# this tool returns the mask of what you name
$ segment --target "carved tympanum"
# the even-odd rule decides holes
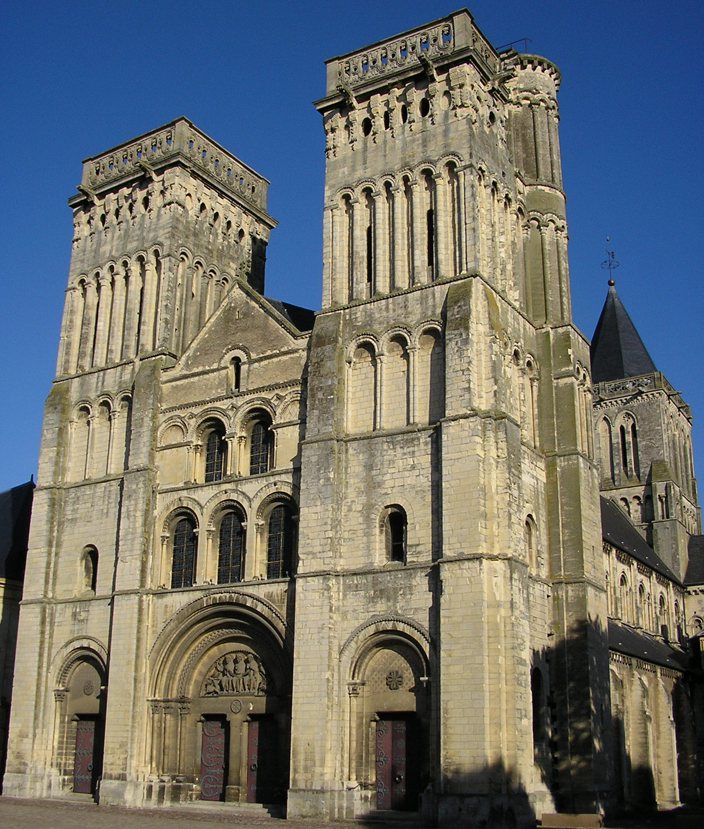
[[[200,696],[256,695],[261,696],[267,694],[267,679],[262,663],[256,655],[247,651],[233,651],[219,658],[206,675]]]

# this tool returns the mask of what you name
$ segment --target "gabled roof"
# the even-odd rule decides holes
[[[315,312],[309,309],[284,302],[280,300],[264,297],[270,305],[301,332],[306,332],[312,330],[315,318]]]
[[[618,623],[610,619],[608,623],[608,635],[609,649],[645,661],[680,671],[686,669],[688,662],[688,657],[683,651],[652,636],[642,631],[637,630],[627,625]]]
[[[0,577],[21,581],[23,580],[26,560],[34,483],[30,481],[0,493]]]
[[[647,543],[618,505],[604,496],[600,496],[601,504],[602,533],[603,539],[653,570],[678,584],[680,580]]]
[[[595,383],[614,380],[656,372],[656,368],[635,327],[617,294],[613,280],[609,280],[609,288],[603,308],[592,339],[590,350],[591,356],[592,378]]]

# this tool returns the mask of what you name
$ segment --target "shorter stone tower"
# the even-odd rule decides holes
[[[656,368],[619,297],[613,280],[609,280],[609,291],[591,343],[591,359],[595,394],[595,418],[603,494],[618,502],[643,533],[656,552],[681,581],[685,578],[689,537],[701,534],[701,524],[693,466],[691,434],[692,418],[690,408]]]

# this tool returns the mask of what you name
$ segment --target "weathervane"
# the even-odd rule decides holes
[[[609,244],[610,240],[608,236],[606,239],[607,243],[607,247],[605,249],[607,255],[607,259],[603,262],[601,264],[602,269],[609,269],[609,277],[608,284],[611,286],[615,285],[615,281],[613,278],[613,270],[619,266],[618,260],[615,260],[615,255],[613,251],[609,250]]]

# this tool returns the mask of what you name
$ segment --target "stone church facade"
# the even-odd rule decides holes
[[[93,793],[106,804],[179,805],[198,799],[283,804],[288,815],[344,818],[385,810],[419,810],[425,820],[453,825],[491,820],[524,823],[546,811],[592,811],[637,802],[646,766],[653,804],[666,807],[697,796],[696,671],[687,637],[688,613],[700,593],[685,586],[689,551],[701,530],[691,460],[691,415],[653,366],[642,402],[622,377],[592,378],[589,343],[572,324],[556,98],[560,72],[544,57],[496,51],[464,10],[328,62],[325,96],[316,102],[326,134],[322,308],[317,313],[264,296],[264,253],[275,222],[266,209],[267,181],[183,118],[85,161],[73,207],[74,237],[55,380],[47,399],[20,625],[4,794],[28,797]],[[657,444],[656,406],[680,441]],[[647,620],[640,609],[638,580],[648,585]]]

